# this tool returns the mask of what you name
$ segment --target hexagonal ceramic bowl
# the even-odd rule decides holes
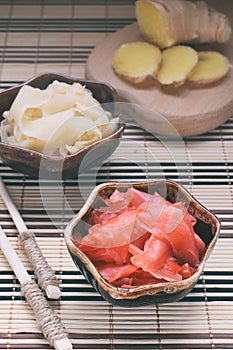
[[[76,177],[81,168],[83,171],[99,164],[111,155],[118,145],[124,130],[124,125],[117,120],[115,131],[110,135],[83,148],[74,154],[65,157],[53,156],[49,156],[36,151],[17,146],[11,145],[0,141],[0,156],[3,162],[15,170],[37,178],[42,177],[54,179],[63,179]],[[85,86],[92,92],[94,97],[101,103],[114,107],[114,103],[118,100],[115,90],[108,84],[100,82],[74,78],[55,73],[43,73],[29,80],[24,83],[5,90],[0,93],[0,116],[2,116],[3,112],[9,109],[18,92],[23,85],[29,85],[37,88],[44,89],[55,80],[70,84],[77,82]],[[4,118],[0,117],[0,122]],[[83,160],[85,157],[85,163]]]
[[[152,193],[156,191],[163,197],[173,203],[178,201],[183,202],[189,213],[195,217],[197,222],[194,228],[196,233],[202,238],[206,245],[206,250],[196,271],[191,277],[178,282],[166,282],[155,284],[145,285],[134,288],[122,288],[116,287],[110,284],[103,278],[89,259],[74,243],[75,236],[77,240],[77,234],[86,234],[85,229],[85,223],[93,208],[98,206],[98,201],[102,198],[106,198],[110,196],[116,188],[121,191],[128,188],[129,184],[111,183],[105,183],[98,186],[93,190],[85,204],[79,212],[71,221],[67,226],[65,232],[65,238],[68,249],[74,262],[86,278],[102,296],[106,300],[111,303],[127,307],[140,306],[149,304],[173,302],[184,298],[193,288],[199,279],[207,260],[217,241],[220,229],[220,223],[217,217],[202,205],[183,187],[174,181],[165,180],[154,181],[130,184],[132,186],[139,190]]]

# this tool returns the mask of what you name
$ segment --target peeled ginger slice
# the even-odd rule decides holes
[[[157,80],[163,85],[170,85],[179,86],[183,84],[187,79],[190,75],[198,62],[198,53],[192,48],[187,46],[177,45],[179,46],[174,46],[164,50],[162,53],[162,61],[161,66],[157,74]]]
[[[161,51],[155,46],[146,42],[131,42],[133,43],[122,44],[114,55],[112,64],[115,71],[119,76],[130,81],[134,83],[141,83],[146,80],[148,76],[155,76],[159,68],[161,60]]]
[[[228,72],[230,67],[228,59],[223,55],[218,52],[212,51],[201,51],[203,52],[199,52],[199,60],[197,66],[196,66],[194,71],[189,78],[190,81],[195,83],[202,84],[212,83],[221,79],[226,76]]]

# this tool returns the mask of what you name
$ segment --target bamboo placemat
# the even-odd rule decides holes
[[[51,306],[58,312],[69,333],[75,349],[117,349],[122,350],[177,349],[233,349],[233,256],[232,252],[233,234],[233,118],[217,129],[204,135],[183,140],[184,158],[174,162],[166,148],[152,135],[132,124],[128,124],[122,141],[115,153],[100,169],[93,169],[73,180],[67,180],[62,184],[45,180],[40,181],[16,172],[1,163],[0,173],[28,227],[35,232],[38,243],[49,263],[55,270],[62,283],[62,298],[57,302],[50,301]],[[197,199],[218,215],[222,222],[220,238],[208,262],[204,273],[191,293],[181,301],[176,303],[130,309],[126,309],[110,305],[99,296],[76,269],[66,249],[63,237],[63,231],[66,224],[82,205],[86,197],[97,183],[108,181],[156,179],[162,177],[179,181],[187,187]],[[46,72],[57,72],[84,78],[85,63],[89,54],[94,47],[109,34],[134,21],[134,1],[128,0],[11,0],[0,0],[0,88],[3,89],[22,82],[39,73]],[[0,252],[0,349],[41,349],[46,350],[51,348],[38,329],[33,313],[21,295],[18,282],[5,259]],[[17,239],[17,230],[1,199],[0,202],[0,216],[1,224],[32,277],[33,273],[24,253]]]

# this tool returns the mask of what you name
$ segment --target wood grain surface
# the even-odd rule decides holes
[[[119,97],[119,101],[131,102],[142,106],[141,115],[135,114],[133,117],[141,126],[151,132],[166,134],[174,133],[178,132],[179,135],[184,136],[198,135],[213,129],[226,121],[233,113],[233,73],[231,69],[227,76],[220,82],[211,85],[199,87],[195,87],[188,83],[181,87],[174,89],[162,88],[152,80],[143,86],[135,86],[119,78],[114,72],[112,68],[112,57],[121,44],[134,41],[144,40],[141,34],[137,23],[133,23],[119,30],[108,37],[95,47],[88,59],[86,66],[86,77],[90,79],[105,81],[111,84],[117,90]],[[209,44],[194,46],[197,50],[216,50],[226,55],[231,63],[233,62],[233,35],[227,44]],[[233,4],[230,0],[213,1],[209,1],[210,5],[228,15],[233,24]]]

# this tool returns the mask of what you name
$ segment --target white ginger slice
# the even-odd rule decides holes
[[[116,73],[121,77],[131,82],[136,83],[141,83],[146,80],[148,76],[155,76],[159,68],[161,61],[161,51],[155,46],[146,42],[133,42],[131,43],[123,44],[117,51],[114,55],[112,65]]]
[[[175,46],[165,49],[162,53],[162,61],[161,66],[157,74],[157,80],[163,85],[170,85],[179,86],[183,84],[191,74],[198,62],[198,53],[192,47],[179,45]]]
[[[189,78],[190,81],[193,82],[200,84],[206,84],[215,82],[221,79],[226,76],[230,68],[230,65],[228,59],[223,55],[218,52],[214,51],[202,51],[204,52],[199,52],[199,59],[198,63],[195,68],[195,69]]]

